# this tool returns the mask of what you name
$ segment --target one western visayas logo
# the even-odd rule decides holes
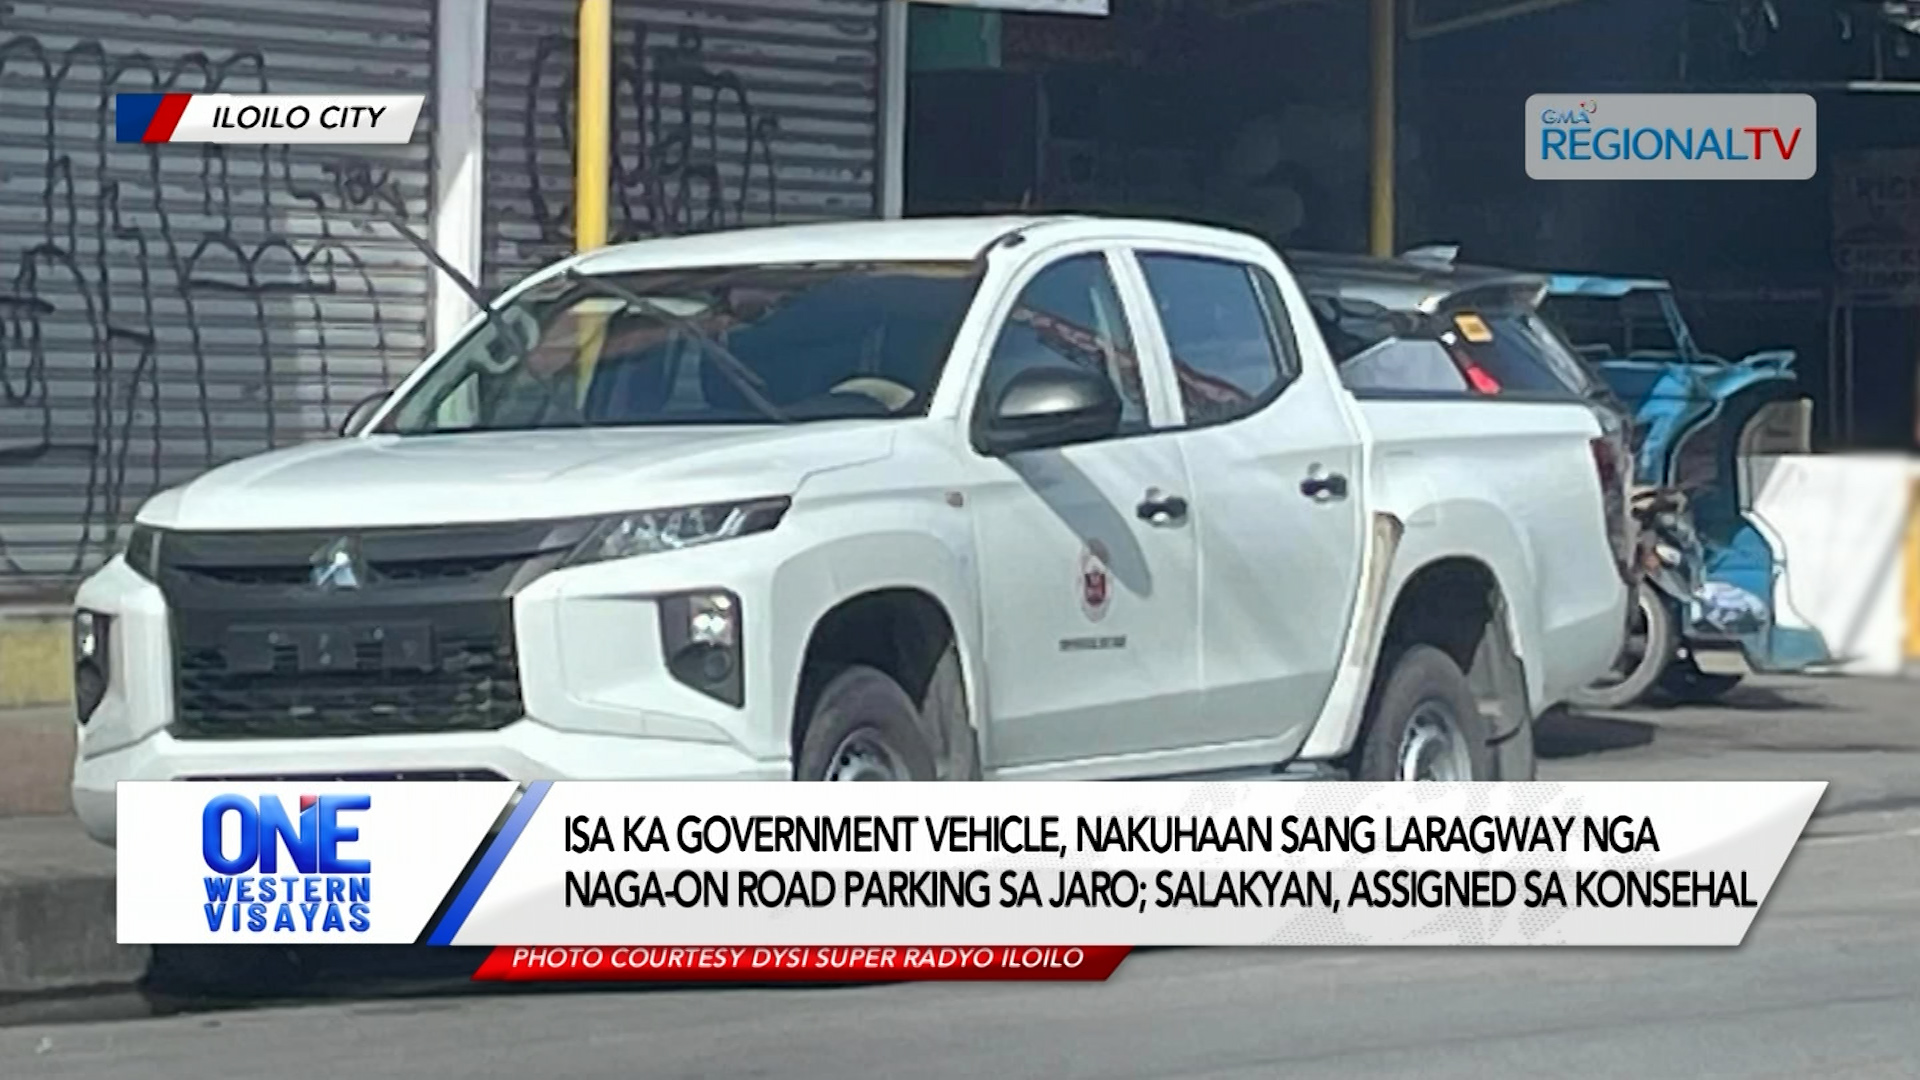
[[[367,932],[371,924],[371,862],[344,850],[362,839],[354,816],[371,809],[370,794],[300,796],[297,813],[290,814],[278,796],[263,796],[256,800],[237,794],[221,794],[209,800],[202,814],[203,861],[213,873],[205,878],[205,913],[209,929],[259,933],[325,931],[354,934]]]

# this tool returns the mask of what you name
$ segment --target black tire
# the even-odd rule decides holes
[[[1464,673],[1448,655],[1433,646],[1415,645],[1403,650],[1394,661],[1392,670],[1371,699],[1353,771],[1354,778],[1363,781],[1393,781],[1424,778],[1404,775],[1403,760],[1407,755],[1409,736],[1417,728],[1450,727],[1452,741],[1444,751],[1450,771],[1467,773],[1446,778],[1461,780],[1492,780],[1498,777],[1489,729]]]
[[[804,781],[853,779],[930,781],[936,778],[935,762],[913,699],[892,677],[872,667],[855,665],[833,670],[814,670],[804,679],[801,700],[803,733],[795,760],[794,779]],[[848,764],[855,757],[867,765]]]
[[[932,735],[939,750],[936,759],[936,778],[943,781],[981,779],[978,740],[968,716],[965,688],[959,652],[955,646],[949,645],[940,657],[919,708],[922,730]]]
[[[1658,683],[1659,692],[1675,702],[1682,704],[1706,704],[1716,701],[1742,682],[1744,677],[1736,674],[1710,674],[1701,671],[1691,658],[1675,660],[1662,674]]]
[[[1676,648],[1676,623],[1672,608],[1664,595],[1643,581],[1636,589],[1634,611],[1629,633],[1613,675],[1571,694],[1571,704],[1584,709],[1609,710],[1623,708],[1640,700],[1654,687],[1671,662]]]

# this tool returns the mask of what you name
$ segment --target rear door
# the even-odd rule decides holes
[[[1310,318],[1298,289],[1285,289],[1274,271],[1235,254],[1196,245],[1135,247],[1131,275],[1148,300],[1155,348],[1164,350],[1175,376],[1180,441],[1192,479],[1194,520],[1200,552],[1200,673],[1205,692],[1205,719],[1195,726],[1212,742],[1305,737],[1332,687],[1358,592],[1362,546],[1362,461],[1357,426],[1327,365],[1303,365],[1294,328]]]

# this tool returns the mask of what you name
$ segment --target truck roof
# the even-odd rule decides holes
[[[1265,245],[1245,233],[1181,222],[1073,215],[985,215],[856,221],[756,227],[617,244],[582,255],[568,265],[587,273],[623,273],[657,268],[755,263],[862,261],[972,261],[994,243],[1015,232],[1067,239],[1077,234],[1130,236],[1142,239],[1204,238],[1238,245]]]

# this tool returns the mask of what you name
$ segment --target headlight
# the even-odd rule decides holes
[[[790,499],[778,498],[643,511],[611,517],[599,523],[568,558],[565,565],[574,566],[681,549],[768,531],[777,525],[790,505]]]
[[[160,531],[150,527],[136,524],[131,528],[123,554],[127,565],[137,573],[150,580],[157,578]]]

